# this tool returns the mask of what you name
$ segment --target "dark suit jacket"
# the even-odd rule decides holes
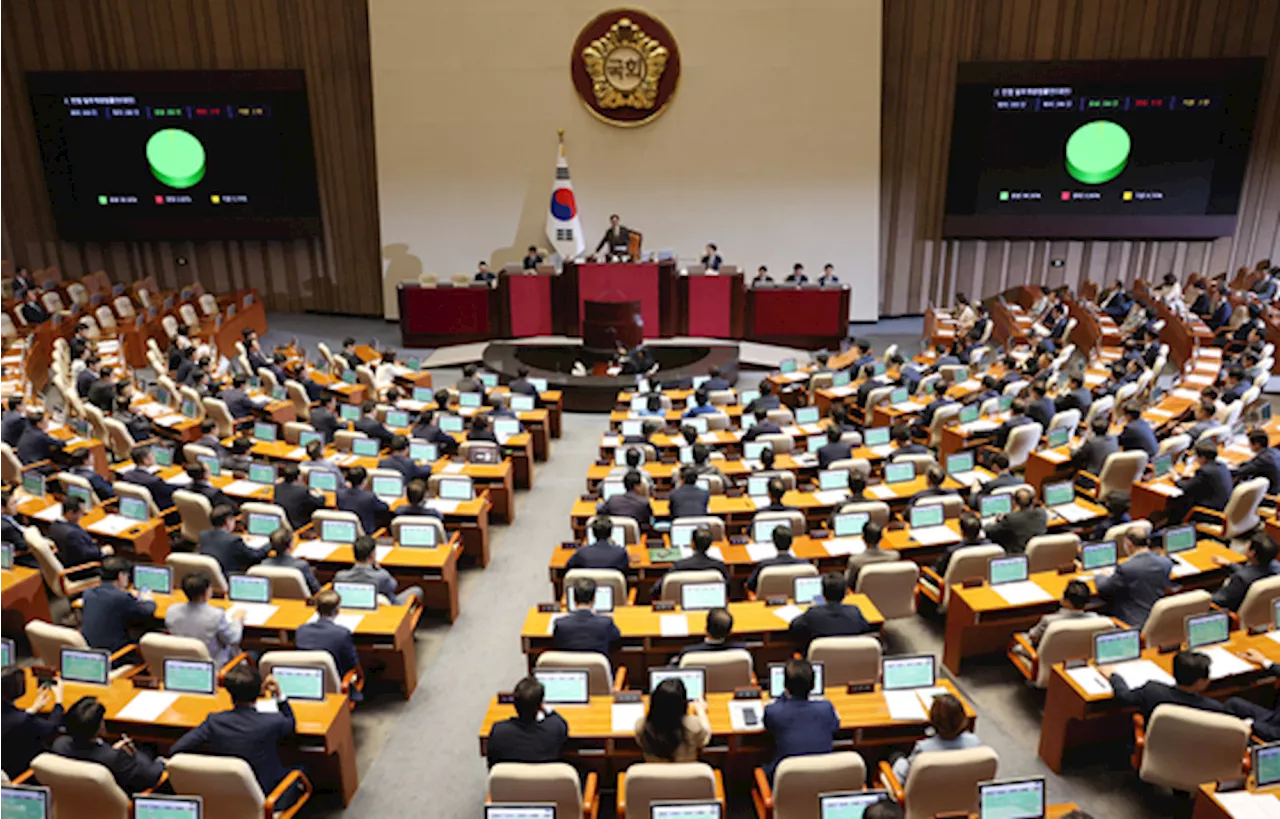
[[[312,567],[306,560],[295,557],[290,554],[286,553],[279,555],[266,557],[262,560],[260,565],[296,569],[300,571],[311,594],[317,593],[320,589],[320,585]]]
[[[22,527],[16,519],[6,514],[0,520],[0,542],[13,548],[16,553],[27,549]]]
[[[57,734],[62,721],[63,709],[61,705],[55,706],[49,714],[31,714],[8,703],[3,703],[2,707],[2,769],[12,779],[30,767],[31,760],[46,749],[47,745]]]
[[[709,391],[719,391],[728,390],[732,387],[726,378],[713,376],[708,379],[702,386]]]
[[[102,552],[100,547],[89,533],[78,525],[60,520],[54,522],[50,528],[50,537],[57,547],[59,559],[66,568],[102,559]]]
[[[624,226],[620,225],[616,228],[611,227],[606,230],[596,247],[594,252],[599,253],[602,248],[607,248],[611,254],[615,248],[622,247],[624,252],[629,248],[630,238],[630,230]]]
[[[707,268],[713,270],[719,270],[722,264],[722,257],[718,254],[713,254],[711,255],[701,257],[701,263]]]
[[[1266,477],[1269,482],[1268,494],[1275,494],[1280,493],[1280,452],[1270,447],[1258,453],[1252,458],[1236,468],[1235,477],[1238,482],[1249,480],[1259,477]]]
[[[1175,704],[1217,713],[1226,713],[1227,709],[1224,704],[1203,695],[1187,692],[1158,681],[1151,681],[1136,689],[1130,689],[1121,676],[1113,673],[1110,680],[1114,693],[1115,701],[1122,706],[1138,708],[1148,723],[1154,710],[1161,704]]]
[[[930,454],[929,450],[925,445],[917,443],[910,443],[897,448],[889,455],[887,460],[891,462],[900,456]]]
[[[418,466],[408,457],[404,455],[391,455],[382,459],[379,463],[379,468],[394,469],[402,474],[406,482],[419,478],[426,480],[432,473],[430,465]]]
[[[225,575],[244,573],[250,567],[262,561],[267,552],[268,546],[257,549],[250,548],[239,535],[220,529],[209,529],[200,533],[198,553],[213,557],[219,564]]]
[[[201,724],[184,735],[173,745],[171,755],[187,752],[199,752],[207,747],[208,752],[220,756],[238,757],[249,764],[264,794],[269,794],[286,775],[286,770],[279,758],[277,747],[279,741],[292,735],[295,730],[295,720],[288,702],[282,701],[276,714],[258,713],[253,705],[238,705],[231,710],[208,715]]]
[[[1168,557],[1151,552],[1141,553],[1118,565],[1111,575],[1095,577],[1098,595],[1108,601],[1107,611],[1134,628],[1141,628],[1155,602],[1162,598],[1169,583],[1169,576],[1174,564]]]
[[[115,497],[115,493],[110,483],[94,470],[88,467],[76,467],[68,470],[69,474],[86,479],[90,484],[95,495],[101,502]]]
[[[671,491],[669,495],[670,509],[670,514],[672,518],[691,516],[702,516],[707,514],[710,493],[695,484],[684,485],[682,484]]]
[[[339,488],[336,494],[337,509],[355,513],[361,522],[361,526],[365,534],[372,536],[373,532],[390,519],[390,510],[387,504],[366,488]]]
[[[1055,409],[1059,412],[1077,408],[1081,413],[1082,420],[1092,402],[1092,396],[1087,388],[1082,388],[1061,394],[1055,403]]]
[[[625,547],[612,544],[608,541],[597,541],[594,543],[577,549],[566,564],[568,569],[616,569],[625,573],[629,567],[629,559]]]
[[[414,427],[411,431],[412,437],[436,444],[441,454],[452,454],[458,450],[458,442],[451,435],[442,431],[435,424],[421,424]]]
[[[1230,472],[1227,466],[1220,461],[1216,460],[1205,464],[1190,478],[1180,480],[1176,483],[1183,491],[1183,496],[1180,500],[1185,506],[1184,511],[1188,511],[1195,505],[1218,511],[1224,510],[1232,492],[1232,484]]]
[[[1256,580],[1280,574],[1280,562],[1272,561],[1268,566],[1261,566],[1250,563],[1232,565],[1227,582],[1213,594],[1213,604],[1236,612],[1243,602],[1249,588]]]
[[[90,646],[115,652],[130,643],[128,627],[148,621],[154,614],[157,604],[153,601],[143,602],[128,593],[108,583],[87,589],[84,594],[81,631]]]
[[[993,479],[984,484],[978,492],[979,498],[992,494],[997,489],[1008,486],[1020,485],[1025,482],[1012,472],[998,475]]]
[[[410,516],[421,517],[419,516],[433,517],[443,521],[445,516],[438,510],[428,506],[419,506],[406,504],[399,507],[392,513],[392,517]]]
[[[819,467],[825,469],[832,463],[836,461],[850,458],[852,450],[851,444],[847,442],[837,442],[833,443],[827,443],[817,451]]]
[[[630,517],[638,522],[642,530],[650,530],[653,516],[652,508],[648,499],[633,492],[623,492],[612,497],[598,505],[597,511],[607,515]]]
[[[194,481],[184,488],[188,491],[204,496],[214,508],[223,504],[235,510],[239,510],[239,503],[226,495],[218,488],[202,480],[198,482]]]
[[[552,713],[532,722],[525,722],[516,717],[509,718],[493,725],[487,744],[487,761],[489,766],[504,762],[533,763],[554,762],[560,760],[562,747],[569,735],[568,725],[559,714]]]
[[[576,651],[594,651],[609,656],[612,646],[621,639],[621,633],[610,616],[595,613],[585,609],[578,609],[555,621],[553,632],[553,648],[557,650]]]
[[[778,763],[784,759],[794,756],[831,753],[834,735],[839,731],[840,721],[833,705],[827,700],[793,699],[789,694],[771,702],[764,710],[764,727],[772,734],[775,744],[775,759],[764,768],[771,778]]]
[[[96,372],[86,367],[79,372],[76,377],[75,384],[76,391],[80,398],[85,398],[88,394],[89,388],[99,377]]]
[[[756,440],[759,436],[767,434],[781,434],[781,428],[774,422],[768,420],[764,420],[756,423],[744,434],[742,440],[745,442]]]
[[[1115,435],[1106,434],[1101,436],[1092,436],[1086,439],[1083,443],[1075,452],[1069,465],[1078,471],[1083,470],[1099,476],[1107,456],[1120,450],[1120,446]]]
[[[713,642],[706,638],[703,642],[690,646],[684,647],[672,664],[678,664],[680,658],[686,655],[704,652],[711,652],[741,649],[747,650],[747,647],[745,643],[725,641],[721,643]]]
[[[328,652],[334,659],[340,676],[344,675],[352,669],[358,666],[359,662],[352,634],[348,629],[331,620],[322,617],[312,622],[304,624],[297,629],[295,642],[298,650],[320,650]]]
[[[386,448],[390,443],[393,433],[374,417],[368,416],[363,416],[354,423],[355,429],[374,439],[378,440],[381,448]]]
[[[705,554],[696,551],[690,556],[674,562],[668,573],[679,571],[717,570],[728,582],[728,570],[726,564],[722,561],[711,557]],[[661,585],[660,581],[654,594],[660,593]]]
[[[531,382],[523,378],[516,378],[509,383],[508,387],[511,392],[526,395],[532,396],[536,398],[539,396],[537,389]]]
[[[990,541],[984,539],[980,539],[975,541],[964,541],[946,546],[944,551],[935,561],[932,566],[933,570],[937,573],[940,578],[944,578],[953,556],[960,549],[972,546],[989,545]]]
[[[0,423],[0,439],[16,449],[23,433],[29,425],[26,414],[19,410],[9,411],[5,410]]]
[[[748,589],[753,592],[757,589],[760,574],[766,568],[777,565],[789,565],[807,562],[789,553],[791,552],[781,552],[774,557],[761,561],[755,565],[746,583]]]
[[[1034,423],[1034,420],[1024,415],[1013,415],[999,427],[995,433],[994,446],[1001,449],[1005,447],[1011,433],[1016,427],[1027,424]]]
[[[121,480],[141,486],[148,489],[156,506],[162,511],[173,507],[173,489],[156,475],[145,470],[135,467],[121,476]]]
[[[316,511],[324,508],[325,504],[323,496],[310,490],[300,482],[279,483],[274,486],[273,502],[283,509],[291,526],[296,530],[311,522],[312,516]]]
[[[315,430],[322,435],[325,442],[332,442],[334,434],[339,428],[345,428],[345,422],[341,421],[338,416],[326,408],[317,407],[310,410],[310,423]]]
[[[60,441],[37,427],[29,425],[22,433],[16,448],[16,453],[20,461],[24,464],[29,464],[48,459],[52,457],[53,453],[61,451],[62,445]]]
[[[21,313],[28,323],[33,325],[41,323],[48,320],[51,316],[48,312],[42,305],[37,302],[27,302],[22,304],[21,309]]]
[[[226,405],[232,417],[238,419],[252,417],[254,407],[247,394],[244,390],[232,387],[222,391],[220,397]]]
[[[1149,457],[1154,457],[1158,450],[1158,442],[1154,432],[1144,418],[1140,418],[1127,424],[1118,437],[1118,443],[1121,450],[1127,450],[1141,449],[1147,452]]]
[[[801,645],[806,646],[815,638],[830,636],[854,636],[871,632],[872,628],[857,606],[830,602],[820,605],[811,606],[806,612],[792,620],[789,629],[790,637]]]
[[[1050,421],[1057,410],[1051,398],[1046,397],[1030,403],[1027,410],[1027,416],[1036,422],[1040,423],[1045,430],[1048,430]]]
[[[52,751],[60,756],[82,761],[95,762],[109,768],[118,786],[128,795],[154,787],[164,772],[164,763],[152,758],[140,749],[131,754],[114,748],[102,738],[96,738],[86,744],[79,743],[64,734],[53,742]]]
[[[1009,554],[1021,554],[1025,552],[1027,542],[1033,537],[1045,534],[1047,530],[1047,514],[1043,508],[1034,508],[1025,510],[1015,510],[986,528],[987,535],[994,542],[1004,547]]]

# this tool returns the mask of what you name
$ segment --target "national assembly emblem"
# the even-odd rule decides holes
[[[599,118],[611,124],[625,127],[646,124],[661,114],[674,95],[679,79],[680,65],[678,48],[668,29],[656,19],[640,11],[623,9],[605,12],[592,21],[579,33],[572,57],[571,70],[576,90],[587,108]]]

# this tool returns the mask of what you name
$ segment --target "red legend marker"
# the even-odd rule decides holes
[[[1069,201],[1071,198],[1071,191],[1061,191],[1061,201]]]
[[[154,200],[156,205],[160,205],[164,204],[164,199],[163,195],[155,195]]]

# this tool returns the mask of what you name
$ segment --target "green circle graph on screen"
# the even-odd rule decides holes
[[[200,141],[193,135],[181,129],[169,128],[158,131],[149,138],[146,144],[146,157],[152,174],[161,182],[173,188],[183,189],[191,187],[201,181],[206,172],[206,152]]]
[[[1097,120],[1082,125],[1073,132],[1066,143],[1066,167],[1070,175],[1079,182],[1093,185],[1106,183],[1118,176],[1125,168],[1130,154],[1131,142],[1130,136],[1122,126],[1108,120]]]

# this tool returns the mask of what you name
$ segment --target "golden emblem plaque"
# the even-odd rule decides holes
[[[622,127],[633,127],[648,123],[661,114],[670,102],[678,85],[680,66],[678,47],[666,26],[648,14],[634,9],[618,9],[603,13],[586,25],[578,35],[571,59],[571,73],[575,88],[587,109],[604,122]]]

